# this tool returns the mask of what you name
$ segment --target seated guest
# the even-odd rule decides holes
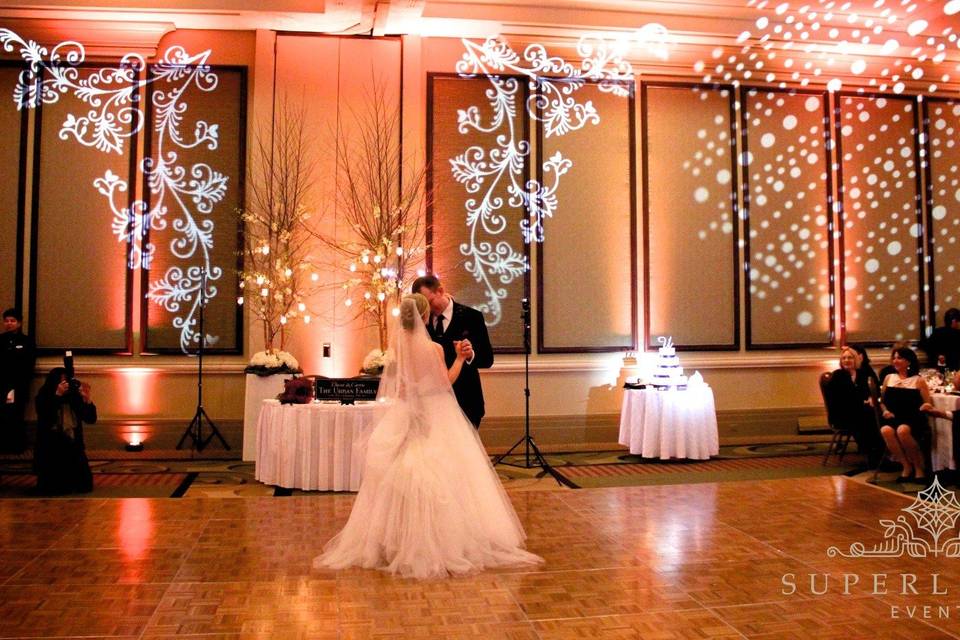
[[[892,373],[897,372],[892,363],[892,362],[897,350],[904,348],[910,349],[910,343],[906,341],[897,341],[892,344],[890,354],[890,363],[883,367],[880,371],[878,376],[881,386],[884,379]]]
[[[871,466],[876,465],[882,454],[882,446],[876,425],[867,375],[862,372],[862,360],[854,348],[845,345],[840,352],[840,368],[834,371],[826,389],[827,407],[831,423],[836,427],[850,430],[857,444],[859,452],[866,455]]]
[[[881,434],[890,452],[904,466],[899,481],[917,481],[926,483],[926,455],[929,451],[931,433],[927,414],[950,419],[953,415],[935,409],[932,404],[930,393],[926,383],[919,375],[919,360],[911,348],[899,347],[893,351],[892,364],[895,371],[883,378],[881,390],[881,406],[883,421]]]
[[[960,309],[950,308],[944,313],[944,326],[935,328],[929,337],[921,341],[920,346],[926,353],[928,365],[937,368],[941,355],[944,359],[944,364],[947,369],[954,371],[960,369]]]
[[[849,345],[849,347],[855,351],[859,357],[860,363],[858,370],[860,375],[864,376],[864,380],[868,382],[872,379],[874,383],[874,387],[878,392],[880,388],[880,379],[874,369],[865,348],[858,345]]]
[[[76,380],[68,380],[65,368],[57,367],[50,371],[36,398],[37,434],[34,458],[34,469],[37,476],[37,491],[48,494],[85,493],[93,490],[92,476],[85,450],[83,434],[83,423],[95,423],[97,419],[96,407],[91,400],[89,385]]]

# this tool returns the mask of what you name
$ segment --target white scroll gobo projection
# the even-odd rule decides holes
[[[8,53],[17,49],[28,66],[22,71],[13,98],[19,110],[57,102],[67,92],[90,107],[85,113],[67,115],[58,135],[107,154],[121,153],[130,139],[144,128],[146,117],[141,106],[141,91],[161,82],[165,83],[163,90],[153,90],[153,128],[158,140],[156,156],[142,159],[140,169],[153,195],[153,207],[141,199],[128,204],[129,184],[109,169],[92,184],[107,199],[112,213],[111,228],[118,241],[128,243],[128,269],[149,269],[156,248],[146,241],[149,230],[162,230],[170,224],[178,235],[169,244],[170,253],[183,264],[170,266],[161,277],[150,282],[147,297],[175,315],[172,325],[180,331],[180,347],[185,353],[200,337],[195,330],[200,301],[200,273],[206,272],[206,299],[212,299],[218,293],[216,282],[223,276],[223,268],[211,261],[215,224],[208,216],[227,192],[229,177],[206,163],[195,163],[187,167],[178,163],[178,151],[203,145],[215,150],[219,142],[218,124],[198,121],[190,132],[180,130],[188,106],[181,98],[190,86],[209,93],[217,88],[217,77],[208,64],[210,50],[191,56],[179,45],[168,49],[157,63],[148,67],[140,54],[125,54],[115,68],[106,68],[82,77],[77,68],[86,60],[83,45],[69,40],[49,49],[33,41],[26,41],[8,29],[0,29],[0,43]],[[207,344],[216,343],[217,336],[207,335]]]
[[[481,44],[463,40],[466,51],[457,65],[457,72],[464,78],[485,77],[491,85],[485,95],[493,112],[490,121],[482,122],[478,106],[458,110],[459,131],[462,135],[472,131],[497,134],[495,149],[472,146],[450,160],[452,174],[471,196],[465,203],[469,240],[459,247],[469,273],[485,290],[486,303],[478,305],[492,327],[502,320],[502,301],[507,293],[504,287],[530,269],[526,255],[503,240],[494,240],[506,229],[506,218],[500,213],[504,206],[525,208],[530,217],[520,222],[525,243],[544,241],[543,221],[556,213],[559,204],[556,193],[560,178],[572,168],[572,163],[559,150],[542,162],[543,181],[525,178],[526,159],[530,154],[530,144],[517,129],[511,115],[524,108],[532,121],[540,124],[545,137],[557,137],[600,121],[600,115],[591,100],[577,101],[577,93],[587,81],[595,82],[601,91],[627,97],[632,91],[633,69],[624,58],[630,43],[582,38],[577,46],[578,66],[558,56],[550,56],[541,44],[530,44],[520,55],[502,41],[488,39]],[[664,56],[663,37],[666,32],[661,25],[650,24],[637,32],[637,39],[659,56]],[[530,90],[524,104],[518,104],[521,84],[525,79]],[[497,184],[508,183],[506,201],[494,194]]]

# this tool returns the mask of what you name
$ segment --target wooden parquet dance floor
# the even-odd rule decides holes
[[[900,553],[901,557],[846,558],[827,555],[832,545],[846,551],[856,542],[872,550],[884,541],[883,521],[906,516],[901,528],[919,536],[938,530],[940,542],[956,536],[960,504],[926,508],[922,526],[906,511],[913,499],[840,477],[603,489],[511,492],[511,497],[529,536],[529,548],[547,559],[537,570],[503,570],[444,580],[417,582],[365,570],[330,572],[311,569],[311,560],[345,521],[353,499],[351,495],[235,498],[0,500],[0,637],[248,638],[599,638],[622,639],[768,638],[909,639],[960,637],[960,559],[916,556],[922,544]]]

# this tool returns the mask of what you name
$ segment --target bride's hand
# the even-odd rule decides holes
[[[460,340],[462,341],[453,341],[457,359],[464,360],[467,358],[467,352],[469,349],[469,343],[465,344],[466,341]]]

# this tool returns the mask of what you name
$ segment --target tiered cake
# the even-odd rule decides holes
[[[684,374],[674,347],[672,343],[672,337],[661,337],[657,339],[661,346],[658,353],[657,363],[653,375],[652,386],[659,389],[685,388],[688,380]]]

